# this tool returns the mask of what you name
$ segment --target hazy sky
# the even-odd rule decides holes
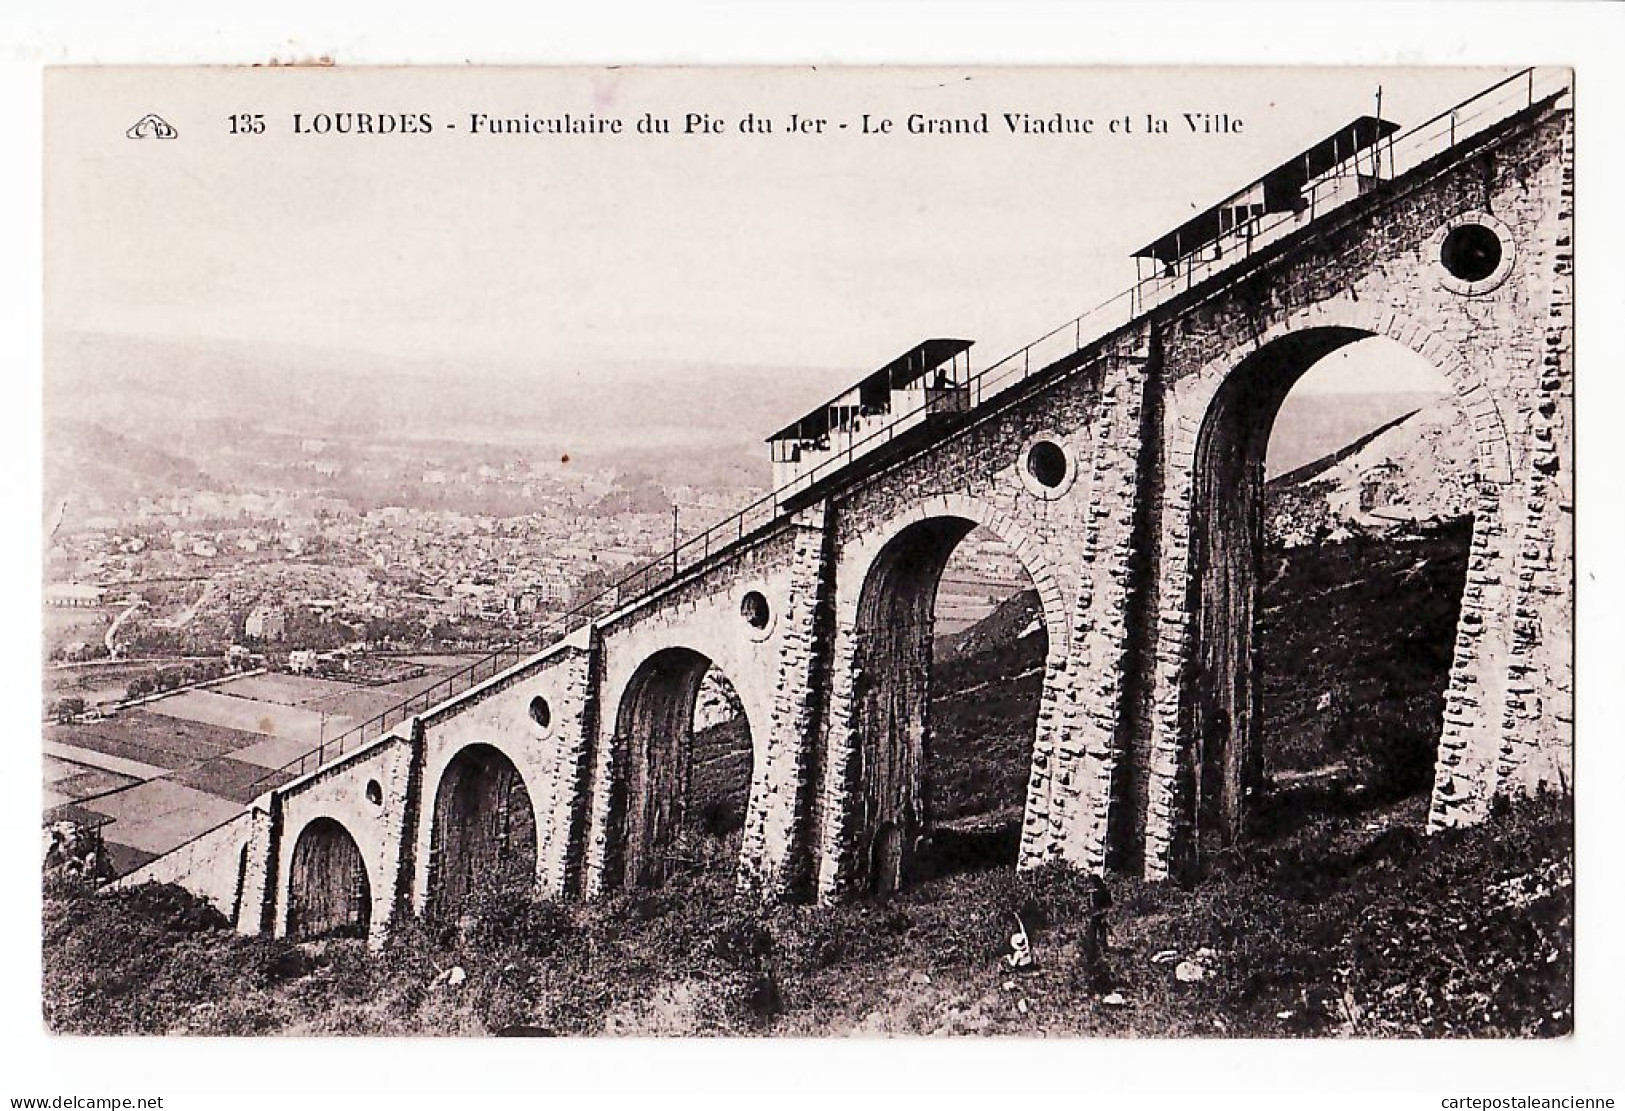
[[[46,328],[301,344],[419,359],[503,361],[544,383],[558,369],[663,361],[760,366],[786,374],[786,389],[815,401],[834,379],[853,379],[928,335],[974,338],[978,368],[1124,288],[1135,275],[1129,252],[1372,107],[1380,83],[1384,116],[1408,126],[1495,81],[1498,71],[1341,69],[398,70],[386,69],[57,70],[47,84]],[[675,132],[689,111],[728,121],[722,135],[470,135],[471,114],[621,117],[629,131],[645,111],[672,118]],[[292,135],[294,115],[358,111],[432,116],[431,135]],[[1014,135],[1004,132],[1002,112],[1094,118],[1094,135]],[[906,116],[962,117],[989,112],[990,135],[907,135]],[[1222,113],[1242,122],[1241,134],[1191,134],[1182,113]],[[126,127],[155,111],[179,131],[175,140],[126,139]],[[829,120],[825,135],[784,133],[789,114]],[[263,112],[265,133],[231,135],[229,115]],[[773,135],[740,135],[736,124],[747,112],[776,121]],[[895,133],[861,135],[863,114],[894,119]],[[1167,135],[1146,134],[1147,114],[1169,120]],[[1382,369],[1362,369],[1359,381],[1382,389]],[[1107,121],[1125,116],[1133,131],[1110,135]]]

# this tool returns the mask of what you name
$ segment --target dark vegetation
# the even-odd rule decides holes
[[[690,824],[701,833],[714,837],[725,837],[742,828],[745,822],[752,768],[752,749],[748,726],[742,715],[696,732],[693,739],[690,774]]]
[[[1572,815],[1566,798],[1516,803],[1486,826],[1425,836],[1426,785],[1467,541],[1463,527],[1408,541],[1363,540],[1272,554],[1264,590],[1266,749],[1276,783],[1253,840],[1210,863],[1208,877],[1191,889],[1116,876],[1109,881],[1108,945],[1096,947],[1096,882],[1061,870],[941,869],[888,901],[750,912],[730,898],[744,797],[732,788],[750,759],[739,722],[702,733],[694,782],[704,801],[687,836],[697,864],[655,891],[628,892],[592,905],[548,903],[516,890],[484,890],[456,922],[405,922],[381,955],[352,940],[292,943],[236,936],[215,911],[173,887],[98,896],[59,880],[46,891],[44,996],[47,1025],[62,1032],[541,1034],[813,1034],[822,1033],[1317,1036],[1558,1036],[1572,1027]],[[1019,597],[940,648],[932,795],[944,819],[939,836],[1007,836],[1018,820],[1030,719],[1044,647],[1030,628],[1032,599]],[[1001,961],[1019,918],[1033,938],[1036,968],[1017,974]]]
[[[1026,591],[1009,598],[984,620],[958,634],[938,638],[933,669],[932,748],[927,778],[933,814],[942,822],[998,816],[1018,823],[1025,794],[1034,723],[1041,694],[1047,637],[1040,620],[1036,593]]]
[[[132,700],[198,683],[222,678],[231,672],[244,669],[247,662],[240,666],[222,659],[204,659],[176,666],[158,668],[148,675],[139,675],[131,679],[127,687],[127,698]]]
[[[458,923],[409,922],[381,955],[347,939],[303,944],[238,936],[206,905],[176,888],[156,886],[99,897],[63,884],[48,893],[45,922],[45,1018],[60,1032],[427,1034],[800,1034],[842,1032],[924,1034],[1555,1036],[1572,1026],[1572,890],[1567,802],[1541,800],[1513,807],[1492,826],[1417,837],[1421,799],[1356,818],[1325,817],[1280,842],[1258,845],[1193,890],[1126,879],[1112,880],[1108,947],[1091,960],[1091,884],[1073,873],[990,870],[924,882],[886,903],[863,902],[832,908],[786,907],[761,917],[733,905],[725,874],[680,877],[658,891],[625,894],[595,905],[559,905],[513,891],[484,892]],[[1034,940],[1037,968],[1014,974],[1000,961],[1018,912]],[[1182,982],[1174,972],[1186,960],[1200,968],[1200,980]]]
[[[51,719],[59,724],[64,724],[70,722],[79,715],[85,712],[87,706],[86,701],[83,697],[75,696],[54,700],[47,711]]]

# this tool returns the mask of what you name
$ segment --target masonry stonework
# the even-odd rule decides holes
[[[929,819],[930,601],[951,548],[976,525],[1006,541],[1033,580],[1048,641],[1016,866],[1058,862],[1092,872],[1121,867],[1155,879],[1197,873],[1207,843],[1242,836],[1261,765],[1253,678],[1259,492],[1270,423],[1287,390],[1320,356],[1366,337],[1385,337],[1424,356],[1445,375],[1476,442],[1478,502],[1439,744],[1429,828],[1482,820],[1497,797],[1572,784],[1572,124],[1568,110],[1543,102],[1331,212],[992,397],[946,428],[915,431],[784,513],[515,668],[426,712],[393,734],[271,792],[228,828],[145,874],[192,884],[220,905],[229,889],[241,930],[284,932],[299,832],[320,818],[340,823],[358,847],[372,892],[369,936],[381,942],[396,914],[433,911],[436,795],[459,754],[486,745],[512,762],[533,812],[536,890],[552,897],[595,897],[639,878],[684,809],[694,689],[705,668],[719,668],[736,689],[751,734],[752,772],[736,885],[744,899],[837,898],[889,886]],[[1467,221],[1497,229],[1506,259],[1491,278],[1463,282],[1440,267],[1440,235]]]
[[[120,878],[113,886],[124,889],[150,882],[175,884],[184,887],[208,901],[235,924],[238,918],[248,860],[247,856],[253,812],[245,811],[229,821]]]

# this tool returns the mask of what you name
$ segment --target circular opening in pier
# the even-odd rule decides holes
[[[550,726],[552,718],[550,705],[543,696],[535,696],[529,704],[529,714],[535,724],[542,729],[546,729]]]
[[[1068,460],[1063,448],[1055,441],[1041,440],[1031,445],[1026,456],[1026,469],[1030,476],[1041,486],[1049,490],[1055,490],[1065,482],[1068,474]]]
[[[376,780],[369,780],[365,788],[365,796],[368,802],[376,806],[381,806],[383,799],[382,789],[380,783]]]
[[[1492,228],[1480,223],[1464,223],[1451,229],[1444,238],[1440,250],[1440,262],[1451,275],[1465,282],[1481,282],[1495,274],[1503,258],[1503,247],[1500,237]]]
[[[767,628],[771,617],[768,601],[760,591],[751,590],[742,596],[740,607],[741,615],[751,627],[759,630]]]

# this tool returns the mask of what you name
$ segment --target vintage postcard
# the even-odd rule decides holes
[[[1553,1038],[1573,1031],[1574,80],[1567,68],[52,67],[44,110],[43,1021],[54,1034],[560,1035]]]

